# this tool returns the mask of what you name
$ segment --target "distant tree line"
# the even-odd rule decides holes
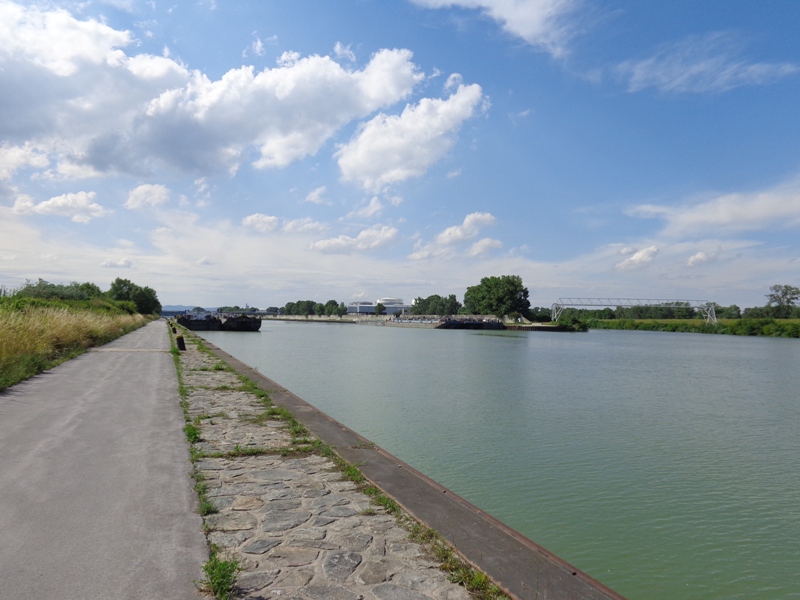
[[[21,287],[10,292],[3,291],[5,296],[18,299],[38,299],[48,301],[78,301],[111,300],[119,307],[131,313],[151,314],[159,312],[162,308],[156,293],[151,287],[137,285],[126,279],[117,278],[112,282],[108,291],[103,292],[96,284],[88,282],[83,283],[73,282],[66,284],[54,284],[41,279],[34,283],[29,281]]]
[[[712,302],[717,319],[777,319],[800,318],[800,306],[796,306],[800,298],[800,288],[788,285],[773,285],[770,289],[770,294],[766,294],[767,302],[764,306],[741,309],[738,305],[722,306]],[[704,317],[701,312],[685,303],[676,302],[669,306],[640,306],[593,309],[565,308],[562,314],[568,316],[584,320],[661,319],[696,319]]]
[[[296,302],[288,302],[283,308],[283,314],[288,315],[307,316],[311,315],[322,316],[341,316],[347,313],[347,308],[343,302],[338,302],[335,300],[330,300],[323,304],[310,300],[301,300]]]
[[[529,292],[518,275],[482,277],[479,284],[466,288],[463,305],[453,293],[446,296],[434,294],[425,298],[417,297],[412,304],[411,313],[415,315],[493,315],[499,317],[522,318],[536,322],[550,322],[552,310],[548,307],[530,307]],[[781,324],[774,319],[800,319],[800,288],[789,285],[772,285],[765,306],[741,309],[738,305],[723,306],[714,304],[717,319],[738,321],[737,325],[671,324],[663,325],[662,329],[671,331],[686,330],[747,335],[783,335],[794,337],[800,325]],[[638,323],[642,321],[686,321],[702,319],[703,313],[684,302],[675,302],[666,306],[651,306],[609,307],[597,309],[566,308],[559,317],[559,323],[579,329],[591,328],[645,328],[658,329],[659,325]],[[347,314],[345,303],[330,300],[324,304],[308,300],[287,303],[283,308],[271,307],[266,311],[271,314],[334,316]],[[385,314],[386,306],[376,305],[376,314]]]
[[[258,312],[258,308],[254,307],[247,307],[243,308],[236,305],[233,306],[226,306],[218,307],[217,310],[218,313],[253,313]]]

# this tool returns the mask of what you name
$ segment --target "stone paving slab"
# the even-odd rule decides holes
[[[427,558],[421,546],[409,540],[408,531],[340,474],[331,460],[317,455],[296,453],[290,456],[267,454],[252,456],[204,456],[194,464],[207,488],[206,496],[219,512],[204,517],[209,542],[217,546],[223,556],[236,557],[243,569],[237,581],[239,597],[258,599],[281,597],[314,600],[467,600],[470,596],[464,588],[449,581],[435,562]],[[202,352],[190,341],[180,359],[184,385],[188,386],[188,414],[200,418],[201,440],[194,447],[207,455],[228,454],[238,448],[291,448],[293,439],[284,422],[272,420],[253,422],[266,408],[256,396],[240,390],[241,383],[235,374],[221,369],[216,358]]]

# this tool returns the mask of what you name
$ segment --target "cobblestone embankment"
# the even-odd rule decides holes
[[[314,439],[306,431],[294,436],[287,422],[270,415],[263,400],[247,390],[238,376],[215,357],[198,349],[196,338],[187,338],[187,351],[179,355],[188,416],[199,430],[199,438],[192,448],[198,482],[205,490],[204,520],[209,542],[218,548],[220,556],[237,559],[243,570],[238,577],[238,597],[264,599],[281,597],[316,600],[467,600],[470,596],[462,586],[452,583],[421,545],[409,540],[409,531],[344,475],[332,460],[307,450]]]

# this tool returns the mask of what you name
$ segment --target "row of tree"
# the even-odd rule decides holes
[[[443,296],[435,294],[425,298],[419,297],[413,302],[411,312],[415,315],[432,315],[447,316],[460,314],[523,317],[532,321],[543,322],[551,321],[551,310],[546,307],[530,307],[529,292],[518,275],[483,277],[479,284],[466,289],[463,304],[459,302],[454,294]],[[563,320],[664,319],[696,319],[702,316],[697,310],[686,303],[676,302],[671,305],[658,307],[642,306],[604,308],[596,310],[569,308],[562,313]],[[796,306],[800,298],[800,288],[788,285],[772,285],[765,306],[741,309],[735,305],[727,306],[714,305],[717,317],[724,319],[789,318],[800,318],[800,307]],[[309,300],[288,303],[281,309],[273,307],[268,310],[277,314],[333,316],[346,314],[347,306],[332,299],[324,304]],[[377,304],[376,314],[385,314],[386,308]]]
[[[323,304],[310,300],[301,300],[296,302],[288,302],[283,308],[282,314],[290,315],[305,316],[313,315],[320,316],[341,316],[347,313],[347,308],[343,302],[340,303],[335,300],[330,300]]]
[[[117,278],[111,284],[110,289],[104,292],[96,284],[89,282],[82,283],[74,282],[67,284],[54,284],[41,279],[34,283],[29,281],[18,289],[12,291],[7,295],[17,298],[36,298],[44,300],[88,301],[95,299],[108,299],[119,303],[133,312],[147,314],[158,313],[161,309],[161,304],[158,299],[156,292],[151,287],[137,285],[126,279]]]
[[[765,306],[745,308],[741,309],[738,305],[722,306],[712,302],[717,319],[775,319],[800,318],[800,306],[796,306],[800,298],[800,288],[788,285],[774,285],[770,287],[770,293],[766,294],[767,302]],[[566,308],[562,314],[584,320],[591,319],[601,320],[644,319],[664,320],[679,319],[696,319],[704,316],[696,309],[691,307],[686,303],[676,302],[669,306],[640,306],[593,309]]]

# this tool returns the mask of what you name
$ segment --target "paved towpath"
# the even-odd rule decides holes
[[[202,599],[193,582],[202,578],[201,568],[208,555],[192,484],[174,363],[169,351],[169,335],[163,322],[156,322],[0,393],[0,598],[19,599]]]

